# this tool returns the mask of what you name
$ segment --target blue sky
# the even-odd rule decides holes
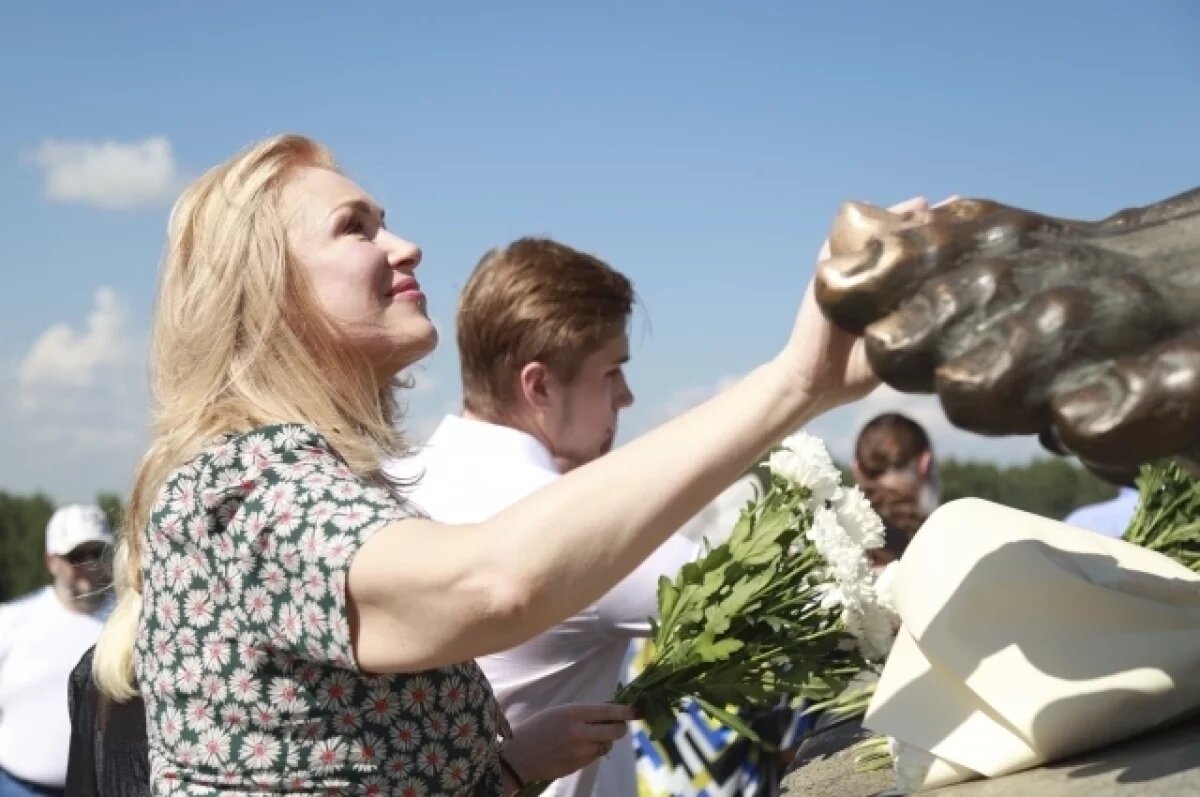
[[[80,500],[103,488],[124,491],[145,438],[145,344],[169,200],[183,182],[256,138],[283,131],[301,131],[327,142],[348,172],[387,206],[390,225],[426,250],[421,277],[444,338],[408,398],[411,425],[420,433],[458,402],[451,316],[458,289],[483,250],[523,234],[547,234],[600,255],[633,278],[642,301],[629,373],[639,400],[623,422],[626,437],[651,427],[772,354],[786,334],[825,230],[840,201],[853,197],[886,204],[916,194],[986,196],[1059,214],[1088,218],[1200,184],[1200,7],[1184,2],[994,3],[462,3],[10,4],[0,14],[0,108],[0,199],[7,289],[0,299],[0,419],[11,442],[0,464],[0,488]],[[985,459],[1024,460],[1037,451],[1027,440],[983,440],[948,431],[932,403],[883,393],[815,425],[842,452],[857,424],[883,407],[905,406],[931,425],[942,451]]]

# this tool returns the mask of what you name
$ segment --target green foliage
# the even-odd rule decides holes
[[[812,520],[804,506],[807,490],[777,478],[765,496],[745,509],[728,540],[697,561],[686,565],[675,579],[661,578],[659,586],[660,619],[653,624],[654,657],[637,678],[619,690],[614,700],[641,708],[653,737],[661,738],[669,733],[682,700],[693,697],[705,711],[746,738],[759,739],[736,715],[723,707],[768,704],[787,694],[818,700],[830,699],[840,691],[844,680],[863,666],[856,654],[837,649],[844,635],[838,611],[821,608],[814,599],[815,571],[822,564],[816,551],[799,539]]]
[[[684,699],[693,699],[708,715],[765,749],[770,748],[729,706],[749,707],[770,705],[783,696],[806,698],[817,702],[833,700],[865,663],[856,650],[842,650],[839,644],[847,638],[839,609],[821,607],[817,599],[818,571],[824,564],[815,548],[800,539],[813,521],[805,502],[811,495],[807,488],[767,474],[763,482],[771,485],[764,496],[746,506],[728,539],[684,567],[674,579],[660,577],[658,593],[658,620],[651,620],[653,654],[644,670],[616,692],[613,701],[640,708],[653,739],[668,737]],[[518,797],[536,797],[548,787],[548,783],[533,783],[518,792]]]
[[[44,563],[46,526],[55,509],[54,503],[45,495],[15,496],[0,490],[0,602],[4,602],[25,594],[49,582],[49,575]],[[120,517],[122,505],[118,496],[102,493],[96,500],[112,522]]]
[[[99,493],[96,502],[105,514],[112,529],[116,532],[119,528],[123,513],[123,505],[119,495],[112,493]]]
[[[40,495],[29,497],[17,497],[0,491],[0,601],[6,601],[30,591],[48,582],[49,576],[44,563],[45,541],[45,529],[55,507],[47,497]]]
[[[1055,519],[1062,519],[1077,507],[1109,499],[1116,495],[1116,488],[1104,482],[1071,461],[1063,459],[1039,459],[1022,466],[998,466],[992,463],[949,459],[941,463],[942,502],[965,497],[977,497]]]
[[[1200,571],[1200,483],[1174,462],[1162,462],[1142,466],[1137,482],[1140,497],[1138,507],[1124,536],[1125,540],[1169,556],[1194,571]]]

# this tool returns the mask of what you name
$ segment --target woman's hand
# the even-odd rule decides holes
[[[615,704],[564,704],[538,712],[514,727],[514,737],[504,744],[502,754],[525,783],[554,780],[582,769],[608,753],[614,742],[627,732],[627,722],[637,718],[635,710],[627,706]]]
[[[876,387],[879,381],[869,365],[861,338],[836,326],[826,317],[817,304],[814,285],[810,282],[805,294],[793,332],[778,360],[794,372],[803,391],[814,404],[812,416],[861,397]],[[929,207],[926,199],[917,197],[888,208],[900,220],[924,213]],[[818,263],[831,258],[831,241],[836,251],[839,236],[853,231],[834,229],[818,255]]]

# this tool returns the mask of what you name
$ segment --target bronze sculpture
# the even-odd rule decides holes
[[[865,333],[871,364],[884,381],[906,392],[937,392],[949,419],[962,428],[989,435],[1039,433],[1051,447],[1064,447],[1100,473],[1124,478],[1139,463],[1172,454],[1194,465],[1200,462],[1200,188],[1145,207],[1126,210],[1095,223],[1062,219],[978,199],[958,199],[926,211],[898,215],[861,203],[848,203],[839,211],[830,238],[832,256],[817,265],[817,297],[828,316],[845,329]]]

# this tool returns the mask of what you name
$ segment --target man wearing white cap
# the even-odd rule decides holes
[[[21,797],[62,794],[66,775],[70,733],[67,693],[68,675],[85,651],[95,643],[109,608],[109,551],[113,537],[108,523],[100,507],[75,505],[58,509],[47,526],[45,563],[53,581],[49,586],[0,607],[0,797]]]

